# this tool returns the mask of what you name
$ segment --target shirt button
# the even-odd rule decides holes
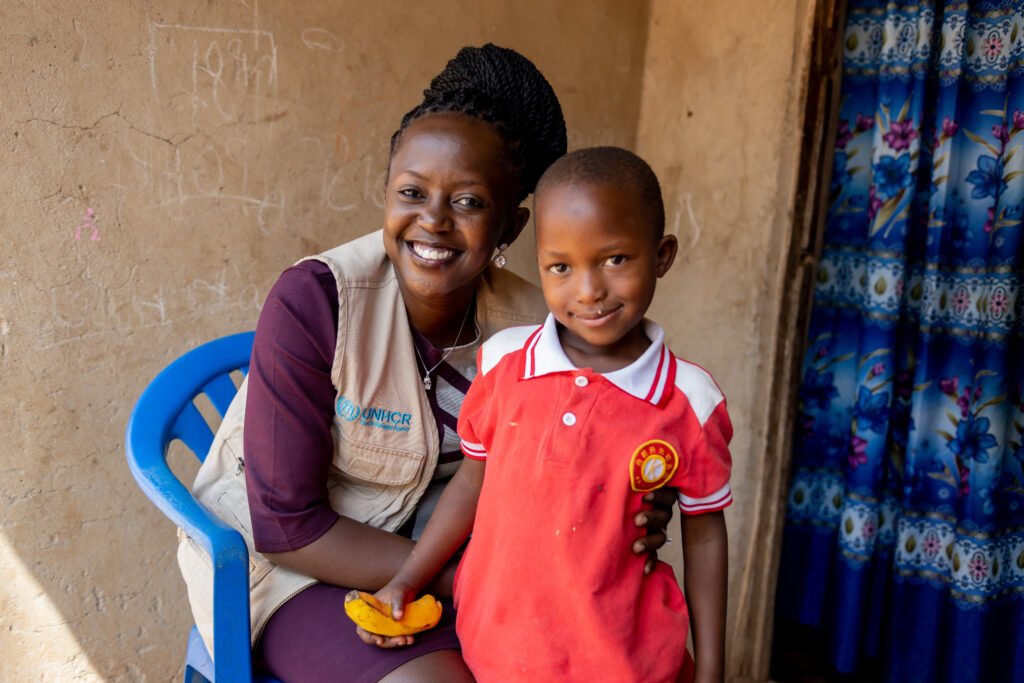
[[[567,412],[562,416],[562,420],[565,425],[570,427],[576,424],[577,417],[571,412]]]
[[[575,378],[574,382],[577,386],[582,387],[588,386],[589,381],[584,375],[579,375]]]

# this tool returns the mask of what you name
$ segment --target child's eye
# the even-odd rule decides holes
[[[607,264],[616,266],[624,264],[627,260],[626,256],[621,254],[617,254],[609,257],[605,260]]]
[[[454,201],[455,204],[464,208],[477,209],[483,208],[484,205],[482,201],[472,196],[465,196],[459,198]]]
[[[555,274],[563,274],[568,272],[568,267],[566,264],[559,263],[548,266],[547,270]]]

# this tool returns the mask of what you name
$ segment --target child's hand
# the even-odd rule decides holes
[[[400,620],[403,616],[406,603],[410,602],[416,598],[416,594],[408,585],[397,581],[393,580],[384,587],[375,593],[374,595],[382,604],[391,606],[391,617],[396,620]]]
[[[416,594],[403,584],[392,581],[373,595],[383,604],[391,606],[391,617],[397,620],[403,616],[405,604],[415,599]],[[356,631],[361,640],[367,643],[385,649],[389,649],[411,645],[415,638],[411,635],[397,636],[385,636],[368,632],[361,627],[357,626]]]

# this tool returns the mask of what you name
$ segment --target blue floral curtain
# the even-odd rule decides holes
[[[841,672],[854,671],[863,655],[876,657],[887,681],[1024,681],[1024,293],[1021,289],[1024,258],[1024,1],[892,3],[852,0],[845,31],[841,102],[826,230],[803,369],[776,615],[822,628],[830,645],[829,658]]]

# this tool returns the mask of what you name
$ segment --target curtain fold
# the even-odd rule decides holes
[[[1024,294],[1021,290],[1024,252],[1024,2],[887,2],[852,0],[845,31],[841,103],[825,235],[804,362],[776,608],[780,623],[789,618],[821,628],[828,635],[830,659],[840,671],[852,672],[863,655],[878,657],[887,681],[1024,681]]]

